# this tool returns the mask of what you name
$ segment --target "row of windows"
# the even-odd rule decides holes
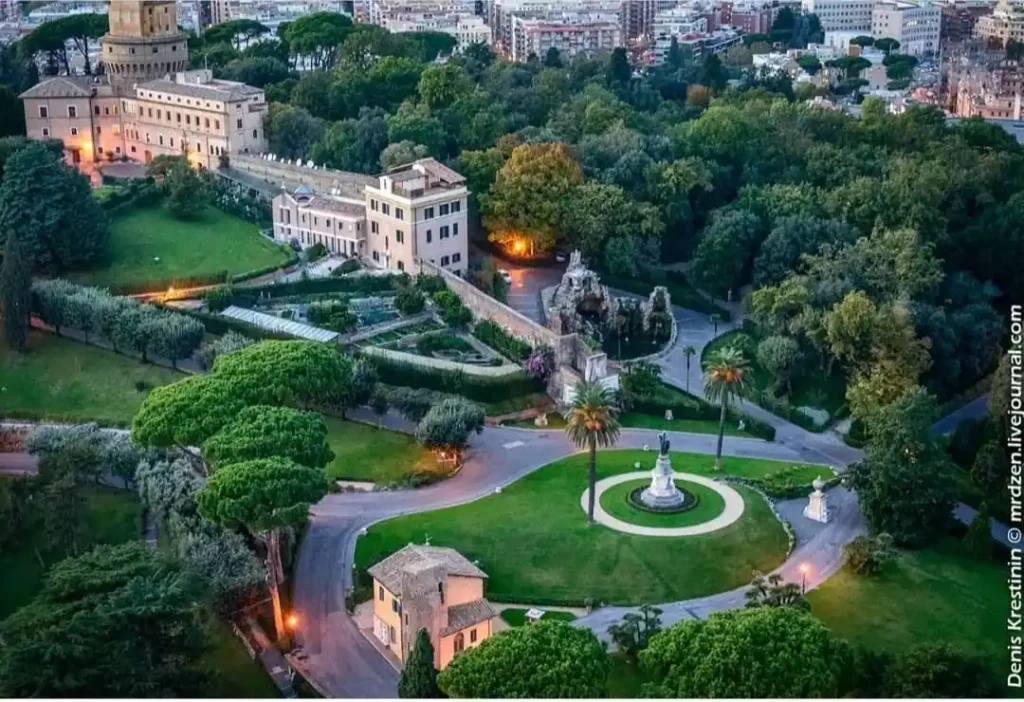
[[[458,222],[451,225],[444,225],[439,228],[439,239],[446,239],[452,236],[458,236]],[[372,234],[379,234],[379,223],[376,221],[370,221],[370,230]],[[395,238],[397,243],[404,243],[404,232],[401,230],[395,230]],[[433,237],[433,230],[427,229],[425,236],[426,243],[432,243]]]
[[[193,125],[192,115],[186,114],[184,121],[186,125]],[[160,108],[156,108],[156,119],[164,119],[164,113]],[[220,128],[220,119],[213,119],[213,128],[219,130]],[[146,108],[147,116],[153,119],[154,113],[153,108]],[[211,121],[208,117],[204,119],[204,125],[208,130],[211,126]],[[166,110],[166,121],[170,122],[172,117],[172,111]],[[182,113],[174,113],[178,124],[182,122]],[[200,126],[200,119],[197,115],[194,123],[196,127]],[[238,119],[238,128],[242,127],[242,120]]]
[[[441,266],[447,266],[451,263],[459,263],[461,260],[461,253],[455,253],[450,257],[446,255],[441,257]]]
[[[456,213],[461,212],[461,201],[457,200],[450,203],[445,203],[438,206],[438,216],[445,216]],[[391,216],[391,204],[384,202],[379,202],[375,199],[370,198],[370,210],[376,212],[378,211],[387,216]],[[423,208],[423,220],[435,218],[435,208],[431,206]],[[404,209],[396,206],[394,216],[396,219],[404,221]]]

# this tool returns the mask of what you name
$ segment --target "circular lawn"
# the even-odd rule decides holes
[[[659,513],[642,509],[630,503],[628,494],[639,488],[644,488],[650,485],[650,480],[636,480],[608,487],[600,496],[600,503],[607,513],[616,518],[631,524],[653,527],[676,527],[697,525],[711,520],[721,513],[725,505],[723,497],[713,489],[690,481],[675,480],[676,487],[696,497],[696,503],[685,511],[670,513]]]
[[[748,584],[755,569],[766,573],[779,565],[787,555],[788,539],[784,529],[760,494],[744,487],[736,486],[746,505],[741,519],[713,533],[682,538],[664,538],[623,534],[588,522],[580,506],[580,493],[587,488],[587,454],[578,454],[547,465],[504,488],[502,492],[465,505],[395,518],[375,525],[357,542],[356,561],[362,585],[368,584],[365,569],[409,543],[424,543],[455,548],[489,574],[485,596],[497,602],[542,602],[579,604],[589,597],[596,603],[633,604],[665,602],[714,594]],[[672,452],[673,470],[715,477],[727,475],[756,478],[790,467],[791,463],[724,457],[722,472],[712,471],[713,457]],[[656,453],[636,450],[598,452],[598,479],[635,471],[634,462],[640,461],[643,468],[653,467]],[[795,478],[811,480],[824,469],[819,466],[800,466]],[[713,507],[712,497],[706,497],[709,507]]]

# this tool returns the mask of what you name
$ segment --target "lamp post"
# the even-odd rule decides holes
[[[801,580],[801,593],[803,596],[806,592],[806,577],[809,570],[809,566],[805,563],[801,563],[799,567],[800,572],[802,577]]]

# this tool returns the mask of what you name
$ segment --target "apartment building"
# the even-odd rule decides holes
[[[993,40],[1005,46],[1010,39],[1020,42],[1024,42],[1024,0],[999,0],[991,14],[978,19],[975,28],[976,37],[986,40]]]
[[[916,55],[934,54],[938,51],[941,31],[942,9],[938,4],[926,1],[921,3],[907,2],[903,0],[889,0],[875,3],[872,12],[871,35],[876,38],[891,38],[900,42],[900,52]]]
[[[495,0],[486,3],[488,24],[491,28],[496,49],[507,56],[511,55],[513,40],[513,18],[518,17],[523,19],[534,18],[571,17],[577,15],[594,13],[619,16],[624,0]]]
[[[329,191],[317,193],[312,186],[305,184],[274,197],[274,238],[283,243],[295,240],[304,248],[321,243],[330,252],[341,256],[363,258],[380,268],[414,272],[416,260],[426,260],[457,274],[463,274],[468,268],[467,188],[461,175],[430,158],[404,165],[372,179],[366,179],[359,195],[355,187],[331,187]],[[327,171],[316,171],[321,183],[351,181],[352,174]]]
[[[671,8],[657,13],[653,29],[653,51],[654,63],[660,65],[666,60],[673,38],[678,42],[700,35],[706,35],[709,29],[707,18],[697,11],[684,8]]]
[[[976,23],[982,17],[993,14],[994,4],[988,0],[952,0],[945,3],[942,7],[941,40],[956,43],[968,42],[974,36]]]
[[[805,12],[816,14],[821,22],[822,30],[827,31],[847,31],[867,34],[871,31],[874,0],[803,0],[802,6]]]
[[[512,40],[510,56],[513,61],[525,62],[532,55],[542,59],[550,48],[555,48],[564,56],[571,56],[582,53],[591,54],[601,51],[609,51],[623,45],[622,32],[617,14],[580,13],[546,17],[528,17],[512,16]]]
[[[620,11],[621,33],[625,42],[646,42],[650,40],[654,27],[654,22],[657,11],[657,0],[623,0]]]

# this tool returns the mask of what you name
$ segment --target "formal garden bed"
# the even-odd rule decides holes
[[[686,499],[680,509],[671,512],[661,513],[638,506],[631,496],[649,486],[651,482],[649,478],[621,483],[608,488],[600,495],[600,504],[608,514],[625,522],[640,526],[665,528],[697,525],[715,519],[724,509],[725,503],[720,493],[706,486],[680,479],[674,481],[676,487],[686,495]]]
[[[702,366],[706,367],[712,358],[723,349],[730,347],[738,347],[750,364],[752,375],[749,382],[750,390],[749,399],[771,412],[808,430],[819,432],[825,430],[832,422],[846,415],[846,380],[837,369],[827,375],[814,364],[803,364],[798,372],[792,371],[791,393],[777,395],[773,390],[777,380],[760,363],[757,350],[760,339],[756,329],[748,324],[741,330],[731,331],[711,341],[703,350],[701,360]],[[781,388],[778,392],[783,393],[786,388]]]
[[[174,382],[182,375],[168,368],[139,363],[136,359],[102,348],[42,332],[34,331],[29,334],[29,352],[23,355],[11,351],[4,345],[0,345],[0,416],[74,422],[95,421],[107,425],[128,425],[150,388]]]
[[[527,622],[526,615],[529,610],[525,608],[503,608],[499,615],[504,622],[510,626],[515,627],[524,626]],[[569,622],[574,621],[577,617],[571,612],[555,610],[544,610],[544,614],[540,621],[558,621]]]
[[[710,534],[682,538],[667,538],[634,536],[588,525],[580,504],[581,493],[586,489],[587,455],[576,455],[547,465],[503,489],[502,493],[457,507],[393,519],[374,526],[358,542],[356,556],[360,585],[366,586],[365,568],[410,542],[419,542],[429,533],[432,544],[452,547],[479,564],[489,575],[488,596],[496,600],[579,605],[586,603],[635,604],[683,599],[717,593],[748,583],[752,570],[770,571],[781,563],[789,551],[786,531],[763,499],[747,487],[737,487],[746,504],[744,514],[736,523]],[[674,470],[712,477],[731,476],[759,480],[791,464],[770,461],[723,457],[723,471],[715,473],[711,456],[672,453]],[[646,469],[652,469],[656,453],[637,450],[602,451],[598,457],[598,479],[636,470],[637,460]],[[823,469],[817,466],[799,465],[800,478],[808,482]]]
[[[289,261],[294,256],[289,250],[261,236],[257,226],[238,217],[210,206],[205,206],[188,219],[177,218],[162,205],[157,204],[120,212],[111,219],[109,234],[109,262],[91,271],[73,276],[76,282],[116,289],[143,286],[152,281],[168,281],[237,275],[258,269],[272,269]]]

